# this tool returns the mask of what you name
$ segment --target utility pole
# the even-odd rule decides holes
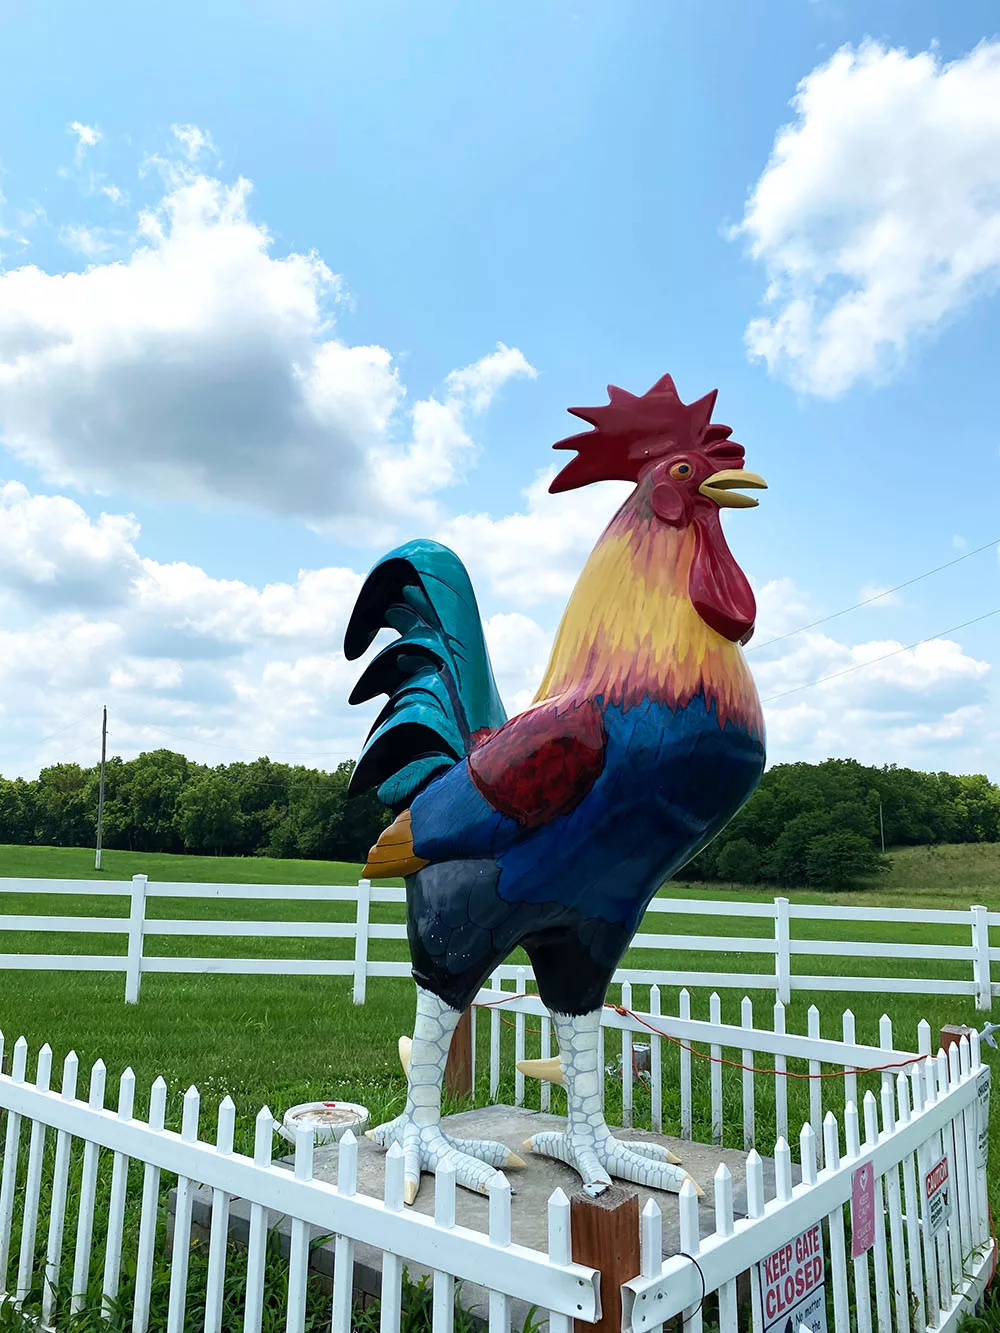
[[[105,782],[106,749],[107,735],[107,709],[106,704],[103,709],[101,758],[99,784],[99,803],[98,807],[95,870],[101,870],[103,817]]]

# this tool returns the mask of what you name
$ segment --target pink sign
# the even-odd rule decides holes
[[[852,1178],[851,1215],[852,1225],[852,1258],[858,1258],[873,1247],[875,1239],[875,1203],[874,1174],[872,1164],[868,1163],[854,1171]]]

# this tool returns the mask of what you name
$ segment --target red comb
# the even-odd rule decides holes
[[[710,422],[718,391],[714,390],[692,404],[682,404],[671,376],[665,374],[645,395],[637,396],[616,386],[608,385],[609,402],[606,406],[568,408],[569,412],[588,422],[596,429],[570,436],[552,445],[556,449],[576,449],[578,455],[561,470],[548,488],[553,494],[603,480],[638,481],[641,469],[651,461],[666,454],[699,448],[730,466],[741,466],[745,457],[743,447],[730,439],[731,427]]]

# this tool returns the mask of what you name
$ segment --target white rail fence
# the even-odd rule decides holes
[[[620,1085],[624,1118],[718,1144],[743,1142],[747,1199],[738,1208],[729,1166],[716,1170],[713,1199],[700,1202],[693,1189],[660,1200],[680,1223],[679,1253],[664,1254],[661,1206],[650,1199],[641,1215],[641,1270],[624,1288],[624,1329],[644,1333],[679,1315],[685,1333],[716,1323],[720,1333],[762,1332],[787,1315],[796,1329],[951,1333],[982,1292],[993,1263],[985,1177],[989,1078],[975,1033],[932,1058],[930,1028],[921,1023],[913,1052],[896,1048],[888,1018],[880,1024],[878,1047],[857,1042],[849,1012],[836,1039],[822,1035],[814,1009],[805,1035],[786,1033],[780,1001],[771,1027],[755,1027],[750,999],[743,1000],[741,1025],[721,1024],[714,996],[708,1021],[692,1019],[683,995],[677,1016],[659,1014],[655,987],[644,1010],[632,1010],[633,994],[604,1012],[605,1046],[621,1042]],[[488,1229],[481,1233],[455,1224],[455,1178],[437,1177],[433,1217],[402,1209],[402,1159],[391,1153],[381,1200],[357,1193],[357,1144],[344,1137],[336,1186],[312,1179],[312,1135],[301,1133],[292,1163],[272,1162],[273,1120],[267,1107],[256,1118],[253,1157],[234,1152],[235,1107],[223,1099],[211,1143],[200,1137],[198,1090],[185,1094],[179,1134],[164,1129],[167,1096],[162,1079],[152,1084],[146,1121],[135,1117],[135,1077],[124,1071],[115,1108],[105,1108],[105,1067],[95,1063],[86,1100],[79,1096],[77,1057],[65,1057],[60,1092],[51,1089],[52,1052],[42,1046],[31,1083],[24,1039],[14,1045],[11,1075],[0,1075],[0,1110],[7,1111],[0,1193],[0,1290],[55,1329],[64,1311],[111,1307],[127,1295],[133,1333],[161,1327],[179,1333],[191,1318],[208,1333],[222,1333],[223,1291],[231,1291],[235,1249],[227,1242],[231,1202],[242,1199],[250,1212],[237,1324],[230,1303],[226,1327],[259,1333],[265,1301],[267,1234],[279,1218],[290,1219],[290,1248],[278,1295],[288,1333],[303,1333],[311,1246],[317,1234],[333,1236],[333,1285],[327,1316],[335,1333],[351,1328],[356,1246],[381,1251],[381,1330],[400,1328],[404,1262],[433,1272],[430,1333],[452,1330],[456,1281],[487,1288],[490,1333],[509,1333],[514,1301],[547,1309],[551,1333],[569,1333],[572,1320],[595,1323],[601,1312],[600,1280],[593,1269],[574,1262],[568,1201],[560,1189],[548,1201],[548,1253],[511,1244],[511,1188],[501,1179],[491,1193]],[[546,1043],[546,1017],[537,997],[493,986],[478,996],[490,1009],[490,1083],[507,1083],[512,1058]],[[199,1182],[212,1192],[207,1268],[195,1282],[190,1243],[193,1196]],[[175,1183],[168,1296],[164,1296],[163,1200]],[[649,1048],[648,1078],[633,1057],[639,1043]],[[766,1170],[755,1144],[774,1146]],[[564,1094],[542,1085],[539,1103]]]
[[[354,1002],[364,1003],[368,977],[410,977],[409,963],[372,956],[378,941],[405,940],[405,925],[372,921],[372,907],[403,906],[406,891],[399,887],[373,887],[366,879],[353,886],[160,883],[139,875],[123,882],[0,878],[0,905],[5,894],[101,895],[129,898],[128,917],[0,914],[0,931],[117,934],[127,937],[125,955],[0,953],[0,969],[123,971],[126,1001],[137,1002],[143,973],[217,973],[271,975],[344,975],[353,977]],[[759,937],[641,932],[632,943],[635,950],[671,950],[676,956],[699,951],[766,958],[767,972],[681,971],[625,967],[615,977],[620,982],[775,991],[775,998],[787,1004],[793,992],[930,993],[974,997],[977,1010],[989,1011],[1000,984],[992,978],[992,964],[1000,960],[1000,947],[990,945],[990,928],[1000,926],[1000,914],[978,904],[962,910],[813,906],[778,897],[771,903],[657,898],[650,904],[644,924],[652,927],[658,916],[754,919],[771,933]],[[157,956],[147,952],[147,940],[171,936],[248,938],[339,939],[353,941],[353,957],[325,959],[278,959]],[[147,916],[147,903],[150,898],[313,902],[352,905],[352,920],[321,922],[157,919]],[[864,925],[963,927],[970,931],[968,945],[900,942],[867,939],[825,940],[795,937],[794,924],[801,922],[829,922]],[[857,958],[958,964],[966,977],[935,978],[916,966],[911,976],[834,976],[793,971],[793,961],[805,958]],[[517,973],[511,966],[500,973],[508,979]]]

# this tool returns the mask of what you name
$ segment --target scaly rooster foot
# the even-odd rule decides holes
[[[678,1159],[663,1146],[640,1140],[625,1142],[615,1139],[605,1124],[595,1129],[589,1125],[562,1132],[553,1131],[536,1134],[524,1145],[531,1151],[559,1160],[576,1169],[582,1178],[584,1192],[592,1197],[600,1195],[612,1184],[612,1176],[644,1186],[678,1193],[685,1182],[690,1180],[700,1196],[703,1192],[687,1171],[677,1165]]]
[[[484,1140],[470,1140],[454,1138],[444,1132],[438,1123],[421,1125],[405,1113],[367,1133],[372,1140],[386,1149],[398,1142],[404,1153],[404,1202],[409,1205],[416,1199],[421,1171],[435,1172],[443,1161],[448,1160],[455,1168],[457,1184],[477,1193],[486,1194],[492,1181],[502,1169],[525,1166],[525,1162],[502,1143]]]

